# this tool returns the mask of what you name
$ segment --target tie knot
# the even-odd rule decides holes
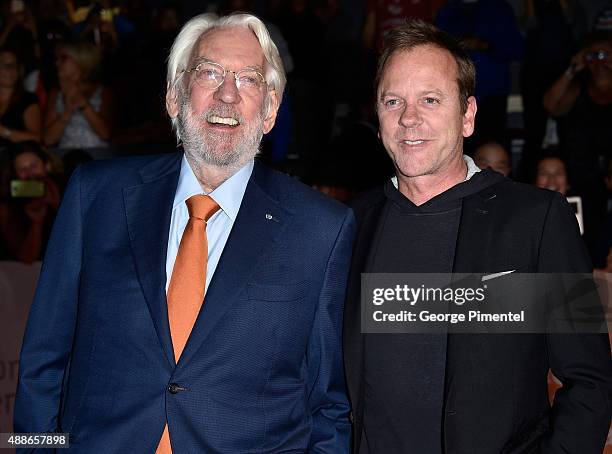
[[[208,221],[213,214],[219,209],[219,205],[208,195],[199,194],[192,196],[186,200],[186,203],[190,217],[199,219],[204,221]]]

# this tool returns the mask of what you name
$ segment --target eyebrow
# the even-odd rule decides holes
[[[213,63],[226,67],[220,64],[222,63],[217,62],[214,60],[204,56],[200,56],[196,58],[195,58],[193,62],[193,63],[196,67],[198,64],[207,62],[209,63]],[[263,72],[263,68],[259,65],[249,65],[239,69],[239,71],[245,69],[251,69],[256,70],[260,72]]]
[[[449,95],[438,89],[430,89],[428,90],[424,90],[419,92],[419,96],[435,95],[442,98],[447,98]],[[384,97],[390,96],[402,98],[405,97],[391,90],[387,91],[382,91],[378,99],[386,98]]]

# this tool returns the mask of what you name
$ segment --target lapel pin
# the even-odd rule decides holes
[[[266,212],[265,217],[268,220],[272,220],[276,222],[277,222],[279,221],[270,214],[271,213],[267,213]]]

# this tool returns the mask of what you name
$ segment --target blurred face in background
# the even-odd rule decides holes
[[[10,88],[14,87],[19,77],[19,71],[17,59],[15,55],[11,52],[5,52],[0,52],[0,86]]]
[[[489,168],[505,176],[509,175],[511,169],[509,156],[505,149],[500,145],[494,142],[490,143],[484,144],[477,149],[474,155],[474,160],[477,166],[482,169]]]
[[[56,62],[58,73],[60,80],[69,80],[76,81],[81,78],[81,70],[76,60],[69,52],[64,49],[60,47],[57,52],[56,58]]]
[[[21,180],[43,179],[48,175],[47,166],[43,160],[36,154],[31,152],[24,152],[17,155],[14,160],[14,167],[17,178]]]
[[[612,45],[608,42],[603,42],[595,43],[587,48],[584,55],[587,67],[592,74],[594,78],[602,77],[606,77],[608,78],[612,76]]]
[[[536,179],[535,183],[537,187],[551,190],[559,192],[565,196],[569,188],[569,187],[565,165],[559,158],[545,158],[540,161],[537,168]]]

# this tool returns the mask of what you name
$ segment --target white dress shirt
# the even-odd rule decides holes
[[[246,188],[254,167],[254,160],[250,160],[248,163],[214,190],[208,194],[221,208],[208,220],[206,229],[208,245],[208,256],[206,280],[206,289],[207,289],[218,263],[239,210]],[[183,156],[178,184],[174,199],[169,232],[166,265],[166,292],[167,292],[181,239],[189,217],[185,201],[190,197],[197,194],[205,194],[184,155]]]

